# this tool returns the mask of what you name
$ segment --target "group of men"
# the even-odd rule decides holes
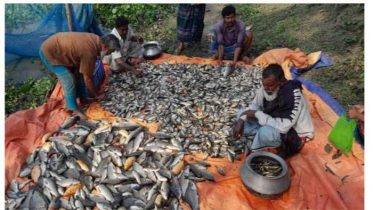
[[[142,72],[138,69],[139,65],[143,60],[141,54],[141,48],[142,38],[135,35],[129,24],[128,20],[124,17],[117,17],[115,24],[115,28],[108,34],[101,37],[91,33],[68,32],[55,34],[46,40],[42,45],[40,51],[40,56],[45,65],[57,76],[64,91],[66,105],[73,115],[77,115],[83,120],[87,119],[86,115],[78,108],[77,97],[80,97],[80,104],[84,104],[105,99],[105,94],[98,91],[104,77],[96,67],[96,62],[103,60],[110,66],[110,70],[114,72],[131,71],[137,77],[142,77]],[[249,107],[238,111],[238,121],[233,129],[233,137],[238,139],[244,134],[255,135],[251,150],[257,150],[270,147],[280,148],[279,155],[285,158],[295,154],[301,149],[305,141],[313,138],[314,130],[307,103],[301,92],[301,84],[296,81],[286,80],[281,66],[275,65],[270,65],[264,69],[262,81],[263,87],[259,89],[255,98]],[[252,33],[246,29],[246,24],[236,18],[236,12],[234,6],[226,6],[222,11],[223,20],[217,22],[209,33],[211,44],[211,49],[214,53],[212,58],[218,60],[218,65],[223,65],[223,59],[230,59],[233,70],[237,61],[241,60],[248,64],[250,61],[246,54],[251,44],[253,37]],[[188,33],[181,34],[178,29],[178,38],[182,35],[188,35]]]

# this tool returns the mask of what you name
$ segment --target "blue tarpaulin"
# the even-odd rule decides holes
[[[299,74],[302,73],[306,72],[310,70],[314,70],[319,68],[322,67],[326,67],[334,65],[334,63],[325,54],[321,52],[319,57],[315,63],[305,68],[295,68],[294,66],[290,67],[290,70],[292,74],[293,79],[301,81],[307,88],[310,91],[316,94],[326,103],[332,108],[334,112],[338,114],[341,117],[342,113],[346,112],[344,108],[331,96],[318,85],[313,82],[300,77]]]
[[[68,32],[69,30],[65,4],[6,4],[6,20],[5,41],[6,63],[22,57],[34,56],[38,56],[39,49],[42,43],[51,36],[59,32]],[[82,32],[91,32],[101,36],[102,34],[93,16],[93,8],[91,4],[69,4],[73,29],[73,31]]]

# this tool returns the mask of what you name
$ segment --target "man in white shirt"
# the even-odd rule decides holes
[[[110,33],[114,35],[119,39],[121,48],[120,51],[115,51],[110,55],[105,57],[106,62],[110,65],[110,69],[115,72],[122,72],[130,70],[138,77],[142,77],[142,72],[137,69],[139,65],[142,61],[141,54],[141,48],[140,43],[142,43],[143,39],[135,35],[133,31],[129,25],[128,19],[123,16],[116,18],[116,23],[115,28]]]
[[[248,108],[241,109],[238,113],[238,121],[233,129],[233,134],[236,139],[240,138],[243,133],[250,135],[255,135],[253,142],[251,146],[251,150],[259,150],[265,148],[278,148],[280,157],[287,158],[299,152],[303,145],[308,140],[313,139],[314,135],[314,129],[307,102],[302,93],[301,82],[293,80],[286,80],[281,66],[275,64],[271,64],[263,70],[262,77],[263,86],[258,90],[255,98]]]

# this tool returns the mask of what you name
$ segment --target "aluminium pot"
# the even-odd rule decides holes
[[[288,172],[288,168],[286,162],[279,156],[275,154],[268,152],[259,151],[251,154],[247,157],[247,159],[240,169],[240,176],[241,180],[248,191],[258,197],[268,199],[272,199],[276,198],[280,196],[289,189],[291,180]],[[267,160],[268,161],[274,162],[282,167],[282,171],[276,176],[271,177],[267,177],[255,172],[251,166],[251,163],[254,163],[254,160],[257,161]]]
[[[144,58],[149,60],[158,58],[162,53],[162,49],[158,42],[156,41],[151,41],[147,42],[146,41],[143,45],[142,43],[142,54]]]

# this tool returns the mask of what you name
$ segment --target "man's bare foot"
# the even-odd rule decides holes
[[[72,116],[79,116],[80,118],[80,120],[88,120],[88,118],[85,114],[78,110],[74,110],[72,114],[74,115]]]
[[[251,62],[250,58],[248,56],[244,56],[242,59],[242,61],[246,64],[250,64]]]
[[[181,42],[178,47],[176,53],[178,56],[185,48],[185,46],[183,42]]]

